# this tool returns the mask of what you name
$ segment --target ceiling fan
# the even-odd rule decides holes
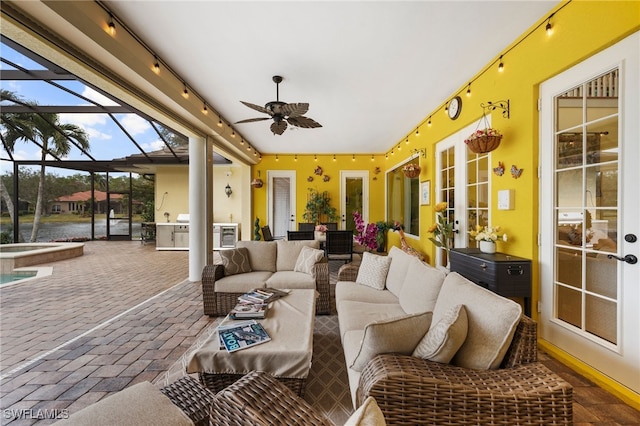
[[[286,103],[279,100],[279,84],[284,79],[280,76],[273,76],[272,79],[276,84],[276,101],[269,102],[263,107],[248,102],[240,101],[244,105],[257,111],[268,114],[270,117],[264,117],[247,119],[236,122],[236,124],[262,121],[272,119],[274,120],[270,127],[271,131],[275,134],[282,135],[287,128],[289,124],[297,127],[306,128],[317,128],[323,126],[314,120],[303,115],[309,110],[309,103]]]

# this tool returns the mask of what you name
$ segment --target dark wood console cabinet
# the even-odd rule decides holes
[[[479,285],[505,297],[523,297],[525,314],[531,317],[531,294],[532,290],[531,265],[531,260],[500,253],[490,254],[482,253],[479,249],[471,248],[463,249],[450,249],[450,271],[456,272]]]

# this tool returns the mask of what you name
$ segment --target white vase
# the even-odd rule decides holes
[[[480,241],[479,247],[481,252],[489,254],[493,254],[496,253],[496,243],[492,241]]]

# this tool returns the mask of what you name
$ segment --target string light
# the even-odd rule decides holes
[[[221,118],[219,115],[218,125],[217,123],[218,127],[223,127],[223,123]]]
[[[550,16],[547,21],[547,23],[545,29],[547,36],[551,36],[553,32],[552,25],[550,22],[551,16]]]
[[[298,161],[297,153],[296,155],[295,153],[294,160],[294,161]]]
[[[401,151],[402,148],[400,144],[399,143],[397,147],[398,151]]]
[[[333,158],[334,163],[336,160],[336,156],[334,153]]]
[[[251,149],[252,149],[250,145],[248,145],[246,149],[248,150],[246,151],[251,151]]]
[[[155,74],[159,74],[160,72],[160,65],[158,59],[156,55],[154,55],[154,62],[153,67],[152,69]]]
[[[415,135],[416,137],[420,136],[419,128],[416,128]],[[408,140],[407,138],[407,142],[408,144]]]
[[[468,86],[466,93],[466,96],[469,97],[471,96],[471,88],[470,90],[471,83],[469,83]]]
[[[241,138],[241,140],[240,144],[243,145],[244,145],[245,142],[243,138]]]
[[[235,138],[236,136],[235,130],[233,128],[232,130],[231,137]]]
[[[356,162],[355,161],[355,154],[352,154],[352,161]]]
[[[206,115],[208,114],[208,109],[206,103],[204,103],[203,106],[202,113]]]
[[[279,161],[278,153],[277,155],[276,153],[275,160],[275,161]]]
[[[317,161],[317,155],[314,154],[314,161]]]
[[[115,24],[113,18],[113,16],[110,12],[109,14],[108,29],[109,33],[111,36],[115,36],[116,30]]]
[[[182,95],[186,100],[189,96],[189,92],[188,89],[186,85],[187,84],[183,82],[183,91]]]
[[[499,59],[498,71],[501,72],[505,71],[504,70],[503,55],[501,55]]]
[[[374,156],[372,153],[371,157],[371,161],[374,161]]]
[[[431,122],[431,116],[429,116],[427,124],[429,128],[430,126],[431,128],[432,123]]]

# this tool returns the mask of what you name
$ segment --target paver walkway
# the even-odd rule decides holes
[[[86,243],[82,257],[36,266],[50,266],[54,268],[51,276],[0,289],[0,393],[1,423],[15,425],[53,423],[52,417],[63,417],[131,384],[146,380],[152,381],[178,359],[193,342],[198,333],[210,323],[209,317],[203,315],[200,283],[188,282],[188,251],[156,251],[154,246],[132,241],[93,241]]]

